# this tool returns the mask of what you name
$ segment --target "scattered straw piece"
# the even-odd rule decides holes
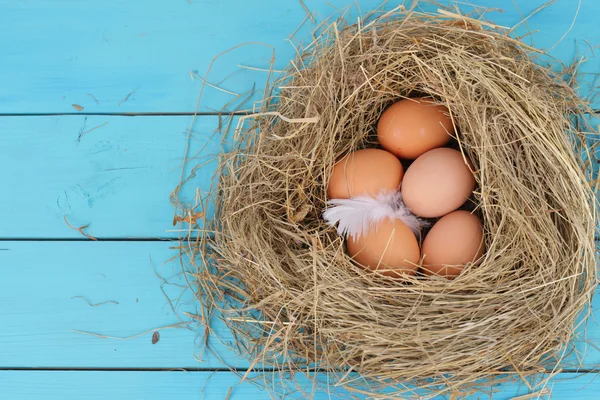
[[[95,241],[98,239],[94,237],[83,231],[88,228],[90,224],[87,224],[79,227],[75,227],[70,224],[66,216],[64,216],[64,220],[68,227],[79,232],[81,235],[91,240]]]
[[[187,322],[181,323],[173,324],[151,329],[134,335],[123,337],[105,335],[86,331],[76,330],[72,330],[72,332],[80,334],[87,335],[103,339],[120,340],[124,341],[129,340],[143,336],[150,333],[158,332],[165,329],[179,329],[186,326],[191,324],[193,322]]]
[[[543,396],[550,396],[552,393],[550,389],[546,388],[543,389],[538,391],[534,393],[532,393],[516,397],[511,398],[510,400],[523,400],[538,399],[542,397]]]
[[[96,303],[92,303],[90,300],[83,296],[74,296],[70,298],[73,299],[81,299],[85,301],[89,306],[94,307],[95,307],[106,304],[114,304],[118,305],[120,303],[119,302],[112,300],[105,301]]]
[[[99,101],[98,100],[93,94],[89,93],[86,94],[90,97],[91,97],[96,104],[99,105]]]
[[[126,95],[126,97],[118,103],[118,106],[120,106],[128,101],[133,94],[135,94],[136,90],[134,90],[132,91]]]
[[[225,400],[229,400],[230,399],[233,387],[230,386],[226,395]]]
[[[284,121],[288,123],[309,123],[313,124],[319,122],[319,117],[291,118],[287,117],[281,113],[274,111],[265,112],[247,115],[239,118],[243,121],[247,119],[255,118],[263,116],[275,116]]]
[[[199,220],[200,220],[205,216],[205,212],[197,212],[193,213],[189,211],[188,211],[187,215],[183,216],[177,215],[174,216],[173,222],[173,226],[174,226],[178,223],[183,222],[190,224],[195,224]]]
[[[205,84],[208,86],[230,95],[239,96],[241,96],[239,94],[222,88],[216,85],[206,81],[203,77],[194,72],[190,71],[190,76],[193,81],[194,77],[195,77],[200,80]]]
[[[79,143],[81,141],[82,137],[91,132],[102,127],[103,127],[108,124],[108,120],[107,122],[104,122],[104,123],[89,129],[85,131],[81,131],[78,136],[77,141]]]
[[[306,14],[310,19],[314,24],[316,22],[314,18],[313,13],[309,11],[305,4],[303,0],[299,0],[300,3],[302,7],[306,13]]]

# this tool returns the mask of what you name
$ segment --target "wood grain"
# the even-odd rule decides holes
[[[195,110],[202,79],[215,55],[242,43],[252,42],[220,57],[207,79],[223,90],[206,87],[199,110],[210,113],[225,106],[249,108],[262,94],[273,49],[276,69],[283,69],[296,53],[286,38],[298,28],[293,44],[310,41],[314,25],[348,5],[347,19],[354,22],[360,13],[380,6],[381,0],[322,0],[249,2],[241,0],[159,0],[21,1],[0,0],[0,169],[4,184],[0,205],[0,399],[132,399],[269,398],[249,382],[238,386],[239,376],[230,372],[127,371],[122,369],[214,369],[229,365],[243,370],[249,363],[226,348],[232,336],[220,323],[213,326],[226,343],[209,340],[217,356],[204,352],[194,330],[164,328],[180,323],[167,299],[177,311],[201,312],[189,291],[180,295],[184,280],[177,262],[167,261],[177,254],[174,242],[106,242],[102,239],[175,238],[169,195],[179,180],[179,171],[191,115],[130,117],[105,115],[191,113]],[[559,0],[519,26],[517,35],[540,31],[524,39],[566,63],[594,55],[591,47],[600,41],[597,20],[600,2]],[[222,152],[221,139],[212,135],[219,119],[202,115],[194,124],[191,154],[201,151],[195,163],[201,165],[183,198],[190,201],[196,196],[192,186],[207,190],[214,171],[214,156]],[[570,368],[592,368],[600,363],[600,328],[597,315],[600,299],[594,299],[595,320],[589,320],[586,336],[580,327],[576,342],[579,353],[570,355]],[[600,388],[596,375],[561,374],[551,382],[552,399],[597,399]],[[547,0],[477,0],[478,5],[503,8],[485,15],[496,24],[512,27]],[[598,58],[584,63],[578,91],[586,95],[600,66]],[[498,387],[493,399],[507,399],[530,392],[522,383]],[[90,225],[82,231],[100,242],[42,241],[36,240],[85,239],[77,228]],[[101,338],[73,330],[120,338],[133,337],[127,340]],[[317,393],[316,399],[331,398],[327,393]],[[256,93],[241,101],[254,86]],[[343,399],[347,393],[331,390]],[[471,10],[462,2],[464,12]],[[42,116],[37,114],[74,114]]]
[[[214,336],[210,338],[210,347],[218,356],[203,350],[202,342],[196,339],[196,330],[161,328],[179,323],[166,295],[180,314],[184,311],[199,313],[198,306],[190,291],[182,292],[181,286],[186,284],[177,261],[166,261],[176,255],[173,242],[0,242],[0,315],[3,319],[0,334],[0,368],[53,368],[222,368],[228,366],[240,368],[248,367],[248,361],[229,350],[232,336],[220,322],[214,321],[214,329],[227,345],[223,345]],[[586,337],[582,332],[577,339],[578,353],[570,356],[568,368],[592,368],[600,363],[600,332],[599,319],[600,297],[595,296],[594,320],[589,320]],[[128,340],[109,339],[76,332],[74,330],[118,338],[136,336]],[[159,331],[160,341],[152,345],[154,331]],[[201,357],[204,362],[198,362],[193,356]],[[167,285],[154,271],[167,280]]]
[[[177,253],[172,247],[177,243],[161,242],[0,242],[0,313],[2,324],[0,331],[0,368],[53,368],[203,368],[248,367],[248,361],[236,356],[214,337],[210,338],[209,345],[220,357],[214,357],[197,337],[198,326],[167,328],[181,322],[173,311],[199,313],[198,306],[190,291],[183,292],[186,283],[177,260],[169,262]],[[222,324],[214,323],[214,330],[227,342],[233,338]],[[120,338],[136,336],[127,340],[103,338],[81,332]],[[160,339],[156,344],[152,344],[154,331],[159,331]],[[191,321],[182,315],[183,322]]]
[[[230,372],[185,372],[165,371],[159,372],[132,371],[0,371],[0,387],[5,399],[16,400],[108,400],[165,400],[175,398],[179,400],[223,399],[234,400],[251,400],[272,399],[267,393],[249,381],[240,382],[240,376]],[[495,400],[509,400],[532,393],[550,393],[546,395],[533,396],[528,398],[543,400],[555,399],[597,400],[600,389],[600,382],[594,374],[586,375],[569,374],[565,373],[549,381],[546,388],[542,387],[531,389],[521,382],[516,381],[491,388],[489,392],[460,398],[466,400],[490,399]],[[306,393],[288,388],[279,388],[286,394],[285,399],[306,399],[311,391],[311,380],[299,377],[301,388]],[[330,385],[329,390],[318,391],[314,393],[314,400],[328,399],[348,399],[350,394]],[[256,374],[250,374],[249,379],[254,379],[258,384],[263,378],[257,379]],[[440,400],[451,398],[447,396],[433,399]],[[266,376],[277,381],[278,376]],[[357,399],[366,399],[363,395]]]
[[[214,65],[208,81],[223,87],[224,92],[207,87],[200,111],[217,110],[255,86],[258,93],[244,104],[249,107],[260,95],[267,77],[265,72],[238,67],[242,65],[260,69],[268,68],[274,49],[276,58],[275,69],[284,68],[295,55],[294,47],[286,40],[306,18],[306,11],[298,1],[263,0],[259,3],[239,0],[177,0],[171,1],[151,0],[97,0],[82,2],[70,0],[55,0],[50,3],[40,0],[21,1],[0,0],[0,50],[3,56],[0,66],[0,113],[53,113],[190,112],[195,109],[201,81],[197,78],[192,81],[190,72],[204,76],[213,58],[220,53],[246,42],[259,43],[243,46],[221,57]],[[588,44],[598,44],[600,36],[596,27],[599,4],[593,1],[582,1],[575,24],[571,27],[578,5],[577,1],[559,0],[552,5],[528,19],[518,32],[539,31],[532,39],[537,48],[550,49],[552,55],[566,62],[593,53]],[[343,7],[349,7],[348,18],[353,23],[359,14],[380,6],[381,0],[305,0],[306,9],[313,11],[315,24],[309,18],[296,34],[296,43],[310,43],[312,31],[318,23]],[[486,17],[497,24],[512,27],[547,0],[479,0],[477,4],[504,10],[487,12]],[[584,68],[589,72],[596,72],[600,64],[599,60],[593,60]],[[389,2],[388,8],[403,2]],[[428,10],[436,10],[436,6],[423,7]],[[465,13],[470,10],[463,4]]]
[[[56,238],[85,239],[81,232],[68,226],[67,222],[74,228],[89,225],[83,232],[95,238],[176,238],[182,234],[173,226],[174,212],[169,196],[180,181],[181,165],[187,142],[186,133],[193,119],[191,116],[153,116],[135,117],[113,116],[55,116],[33,117],[0,117],[0,171],[4,171],[3,184],[7,188],[0,199],[0,238]],[[195,119],[189,153],[192,158],[186,176],[192,167],[198,167],[193,178],[182,190],[181,201],[191,205],[196,203],[196,188],[203,197],[210,189],[216,167],[216,156],[229,147],[228,142],[214,133],[220,118],[203,116]],[[209,215],[214,211],[210,208],[205,210]],[[597,119],[593,119],[593,125],[598,126]]]
[[[5,190],[0,201],[0,238],[85,238],[77,230],[69,227],[64,218],[74,227],[89,225],[84,231],[96,238],[179,237],[179,232],[166,232],[173,228],[174,210],[170,203],[169,196],[179,182],[182,162],[187,140],[187,132],[192,120],[191,116],[174,117],[49,116],[45,117],[0,117],[0,164]],[[184,202],[193,203],[197,187],[201,192],[209,190],[216,165],[216,156],[222,152],[221,139],[213,134],[219,123],[217,117],[197,118],[193,128],[190,153],[194,166],[199,165],[193,180],[181,197]]]

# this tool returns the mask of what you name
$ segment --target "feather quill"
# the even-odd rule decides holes
[[[404,222],[418,237],[422,228],[428,225],[428,223],[411,213],[402,201],[402,194],[398,191],[385,191],[375,197],[365,196],[358,196],[348,199],[334,199],[327,202],[329,208],[324,211],[323,216],[324,220],[330,225],[334,227],[337,225],[337,230],[338,234],[355,239],[361,236],[377,226],[379,222],[387,218],[391,220],[395,219],[399,219]]]

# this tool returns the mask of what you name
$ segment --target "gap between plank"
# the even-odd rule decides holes
[[[189,367],[177,368],[118,368],[100,367],[96,368],[92,367],[0,367],[0,371],[62,371],[85,372],[227,372],[225,373],[234,372],[243,373],[248,371],[260,373],[267,373],[280,372],[273,368],[256,369],[242,368],[228,368],[224,367],[216,368]],[[561,370],[559,374],[600,374],[599,369],[585,369],[567,369]],[[327,372],[323,369],[309,369],[308,371],[312,373],[317,372]],[[547,370],[543,373],[550,373],[553,371]]]
[[[80,238],[70,238],[65,237],[61,238],[46,238],[42,237],[38,238],[7,238],[0,238],[0,242],[91,242],[95,241],[100,242],[175,242],[183,240],[196,240],[197,237],[182,238],[166,237],[134,237],[130,238],[108,237],[103,238],[101,237],[95,237],[96,240],[92,240],[84,237]],[[207,236],[211,238],[214,237],[214,233],[207,233]],[[600,237],[595,237],[595,242],[600,242]]]
[[[169,242],[182,240],[183,239],[172,237],[142,237],[122,238],[116,237],[94,238],[97,240],[92,240],[84,237],[78,238],[64,237],[50,238],[46,237],[32,238],[14,238],[4,237],[0,238],[0,242],[90,242],[94,241],[103,242],[158,242],[165,241]],[[195,239],[193,236],[191,240]]]
[[[80,112],[58,113],[0,113],[0,117],[43,117],[50,116],[54,117],[59,116],[123,116],[134,117],[138,116],[142,117],[147,116],[145,117],[178,116],[220,116],[228,115],[243,116],[250,115],[252,111],[242,111],[230,112],[225,110],[221,112],[143,112],[122,112],[118,113],[112,112]]]
[[[100,367],[96,368],[92,367],[0,367],[0,371],[63,371],[86,372],[166,372],[164,371],[179,372],[247,372],[249,368],[240,368],[230,369],[225,367],[221,368],[203,368],[199,367],[169,368],[120,368]],[[276,372],[274,369],[270,368],[260,370],[256,370],[256,372]]]
[[[138,116],[142,117],[147,116],[145,117],[177,116],[221,116],[225,115],[244,116],[252,114],[252,111],[237,111],[235,112],[223,111],[221,112],[122,112],[118,113],[112,112],[99,112],[95,113],[91,112],[80,112],[58,113],[0,113],[0,117],[34,117],[57,116],[123,116],[134,117]],[[600,115],[600,109],[594,109],[592,115]]]

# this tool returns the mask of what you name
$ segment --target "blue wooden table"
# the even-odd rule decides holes
[[[295,53],[293,45],[308,41],[316,22],[349,4],[348,19],[379,6],[381,1],[298,0],[87,0],[0,0],[0,399],[182,399],[268,399],[268,394],[224,367],[223,362],[244,373],[250,364],[213,339],[217,356],[203,352],[194,329],[176,328],[182,310],[196,309],[189,292],[182,292],[183,281],[174,248],[179,232],[172,230],[173,211],[168,196],[178,183],[187,130],[194,119],[192,146],[206,146],[201,154],[208,159],[221,151],[220,139],[212,134],[218,123],[216,111],[252,87],[263,88],[273,48],[276,55],[275,68],[284,68]],[[593,45],[600,43],[600,2],[593,0],[559,0],[521,23],[515,32],[538,31],[525,39],[567,63],[582,57],[591,58],[582,68],[581,94],[587,93],[600,64],[593,56]],[[600,382],[593,370],[600,362],[600,326],[592,319],[576,340],[580,353],[572,355],[572,367],[551,380],[547,387],[554,399],[600,399]],[[513,27],[547,0],[480,0],[479,5],[504,8],[487,14],[496,24]],[[244,42],[253,42],[219,58],[207,80],[221,89],[207,88],[194,121],[199,88],[210,62],[219,53]],[[537,391],[518,381],[498,387],[489,398],[508,399]],[[208,162],[197,171],[196,186],[207,189],[216,165]],[[220,325],[214,328],[227,342],[233,337]],[[260,91],[244,105],[249,106],[262,95]],[[318,393],[316,398],[329,398],[326,393]]]

